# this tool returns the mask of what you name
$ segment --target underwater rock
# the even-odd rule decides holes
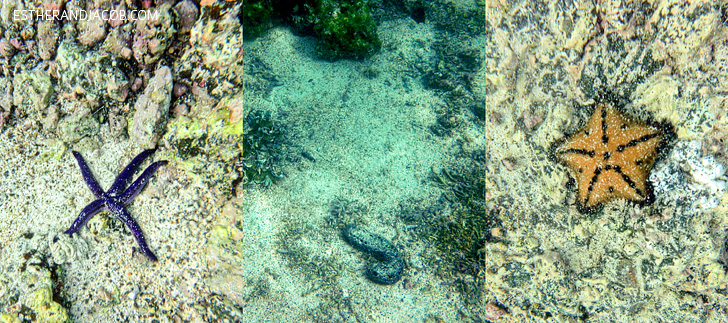
[[[0,77],[0,111],[10,112],[13,102],[13,79],[10,77]]]
[[[43,285],[31,294],[30,308],[34,311],[38,322],[60,323],[69,321],[67,310],[60,304],[54,301],[53,297],[52,284],[48,283]],[[52,281],[49,277],[48,281]]]
[[[237,60],[242,52],[243,36],[242,27],[238,18],[236,10],[230,10],[219,19],[214,20],[204,16],[198,20],[190,34],[190,42],[193,51],[196,51],[206,67],[215,68],[222,70]]]
[[[126,21],[125,16],[121,15],[110,15],[108,21],[109,25],[111,28],[115,28],[125,23]],[[123,0],[120,4],[115,7],[116,12],[123,12],[127,10],[126,4]]]
[[[174,19],[170,3],[164,3],[148,15],[140,16],[136,23],[136,32],[134,36],[133,49],[133,54],[136,60],[141,64],[152,64],[158,60],[169,46],[175,31],[174,24]]]
[[[183,84],[179,83],[175,83],[173,87],[173,94],[175,98],[183,96],[187,91],[187,86]]]
[[[100,14],[97,9],[90,13],[90,19],[82,19],[78,21],[78,27],[79,31],[78,40],[81,44],[88,46],[93,46],[102,40],[103,40],[106,35],[106,21],[101,18]]]
[[[226,102],[227,109],[229,112],[229,122],[232,124],[236,123],[241,120],[242,120],[243,116],[244,106],[243,102],[241,98],[234,98]]]
[[[30,24],[26,24],[20,31],[20,35],[23,40],[28,40],[32,39],[35,35],[35,28]]]
[[[379,284],[388,285],[396,283],[402,276],[404,269],[404,259],[394,244],[387,239],[355,225],[347,225],[342,232],[344,239],[353,246],[365,252],[370,254],[381,262],[368,265],[366,271],[367,278],[372,281]]]
[[[38,23],[37,46],[38,54],[41,59],[45,60],[49,60],[53,59],[56,53],[57,46],[58,42],[59,32],[58,25],[54,21],[50,20],[40,20]]]
[[[81,106],[96,107],[106,97],[120,102],[125,100],[128,94],[129,82],[124,74],[116,65],[113,57],[94,51],[87,52],[73,41],[64,40],[59,46],[56,58],[54,77],[59,79],[59,95],[62,106],[68,110]]]
[[[72,142],[76,142],[83,138],[83,137],[96,135],[100,126],[99,122],[93,115],[89,107],[78,107],[74,112],[67,115],[66,117],[59,121],[57,131],[62,141],[67,143]]]
[[[189,0],[184,0],[175,5],[175,9],[178,15],[178,22],[180,27],[177,33],[188,33],[193,27],[199,16],[199,10],[195,4],[195,3]]]
[[[33,69],[35,70],[21,72],[14,77],[13,82],[13,104],[19,108],[22,114],[26,114],[32,112],[39,112],[45,109],[53,92],[52,87],[52,83],[49,75],[44,71],[40,69]]]
[[[129,134],[136,142],[148,148],[154,148],[159,140],[166,125],[168,113],[172,96],[173,86],[171,71],[168,66],[162,66],[155,71],[155,76],[149,82],[144,92],[136,102],[134,107],[135,111],[131,128],[130,126]]]
[[[9,59],[12,58],[16,51],[16,49],[10,42],[7,38],[4,38],[0,39],[0,56],[2,56]]]
[[[131,44],[131,34],[128,30],[133,27],[129,25],[123,25],[125,26],[110,29],[108,35],[101,46],[102,49],[106,50],[116,56],[124,58],[122,59],[130,59],[133,52],[130,47],[129,49],[129,44]]]
[[[12,295],[16,295],[13,301],[7,304],[11,306],[3,306],[3,312],[0,318],[0,322],[26,322],[30,321],[37,322],[58,323],[69,322],[68,310],[54,299],[54,289],[62,279],[63,273],[62,269],[56,266],[28,265],[22,272],[15,283],[11,285],[3,285]],[[66,295],[60,295],[56,292],[55,296],[59,297],[63,297]],[[30,316],[34,319],[29,320]]]
[[[121,110],[119,107],[111,107],[109,111],[109,129],[111,133],[114,138],[120,138],[126,131],[128,123]]]

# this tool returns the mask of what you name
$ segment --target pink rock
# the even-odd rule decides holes
[[[179,104],[174,107],[172,112],[173,112],[176,117],[185,116],[187,116],[189,113],[189,107],[185,104]]]
[[[174,7],[178,13],[178,21],[180,26],[179,33],[186,33],[190,31],[193,27],[198,18],[199,14],[199,10],[195,4],[195,3],[189,0],[184,0],[180,2]]]
[[[543,118],[544,114],[543,112],[535,112],[531,109],[527,109],[523,111],[522,116],[524,124],[528,130],[532,130],[540,125],[544,120]]]
[[[183,84],[179,83],[175,83],[174,85],[173,94],[176,97],[180,97],[186,93],[187,91],[187,86]]]
[[[10,43],[10,41],[5,38],[1,38],[3,39],[0,39],[0,55],[4,56],[4,57],[8,58],[12,57],[15,53],[16,52],[16,48]]]
[[[133,92],[137,92],[141,87],[143,85],[143,81],[142,78],[135,78],[132,84],[131,89]]]
[[[126,6],[125,1],[123,1],[115,8],[117,14],[111,15],[110,14],[108,22],[111,27],[111,28],[115,28],[121,25],[126,22],[126,18],[121,15],[117,13],[122,12],[129,12],[127,11],[126,10]]]
[[[131,57],[132,53],[133,53],[131,49],[127,47],[123,47],[120,54],[124,59],[127,59]]]
[[[159,54],[164,51],[166,47],[159,39],[155,38],[148,41],[148,49],[150,54],[155,55]]]
[[[9,40],[10,44],[12,44],[15,48],[19,50],[23,50],[23,46],[20,40],[16,37]]]

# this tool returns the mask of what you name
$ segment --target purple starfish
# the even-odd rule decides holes
[[[86,183],[94,195],[97,199],[86,206],[71,226],[65,233],[71,235],[76,232],[91,218],[98,213],[103,210],[107,211],[113,214],[125,224],[130,230],[136,239],[142,252],[153,261],[157,261],[156,257],[146,244],[142,231],[140,227],[124,207],[130,203],[146,185],[156,170],[167,163],[167,161],[159,161],[154,163],[145,169],[143,173],[127,189],[126,187],[130,182],[135,171],[155,150],[152,149],[144,151],[135,157],[129,164],[116,178],[108,192],[104,192],[101,188],[81,154],[75,151],[72,152],[77,161],[83,177]]]

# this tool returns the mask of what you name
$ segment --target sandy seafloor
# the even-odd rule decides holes
[[[486,122],[488,145],[487,201],[497,208],[500,223],[492,227],[493,236],[486,243],[486,297],[491,321],[503,322],[728,322],[728,279],[726,275],[726,232],[728,225],[726,137],[728,130],[726,86],[728,82],[728,30],[724,4],[707,1],[688,2],[670,1],[638,2],[627,1],[573,2],[489,1],[487,10],[486,85]],[[674,127],[676,140],[654,166],[649,179],[654,189],[654,200],[639,204],[617,199],[587,213],[576,208],[576,188],[565,167],[556,163],[549,152],[554,142],[584,126],[596,103],[607,102],[636,119],[670,123]]]
[[[403,225],[394,215],[398,203],[411,197],[434,201],[441,193],[427,181],[432,166],[447,162],[452,140],[437,137],[428,129],[435,117],[433,109],[441,100],[435,93],[423,89],[421,83],[409,76],[414,63],[427,57],[431,52],[418,46],[433,40],[432,30],[426,24],[417,24],[409,18],[382,23],[378,30],[384,44],[396,43],[396,50],[385,50],[369,62],[340,61],[333,63],[316,59],[312,39],[295,37],[287,28],[275,28],[263,37],[245,44],[244,52],[268,65],[283,85],[274,88],[266,98],[250,97],[245,101],[257,108],[286,114],[300,145],[315,158],[315,163],[307,160],[298,165],[283,182],[270,190],[240,197],[247,227],[261,230],[245,230],[245,240],[259,247],[245,254],[255,265],[242,268],[245,277],[264,277],[269,280],[272,297],[253,301],[245,306],[246,316],[284,321],[297,319],[329,297],[345,298],[350,305],[336,320],[387,321],[421,321],[436,316],[448,321],[455,320],[460,303],[449,288],[433,275],[418,257],[425,245],[415,237],[400,236]],[[365,217],[377,232],[405,246],[412,268],[407,275],[418,287],[406,291],[401,283],[390,286],[374,285],[361,275],[361,258],[330,229],[324,229],[332,201],[337,198],[355,200],[369,207]],[[316,256],[333,259],[345,266],[333,287],[328,287],[321,292],[311,292],[317,284],[316,280],[304,279],[300,273],[286,269],[277,255],[276,232],[284,222],[281,217],[300,225],[308,225],[314,230],[306,233],[300,242]],[[375,79],[366,78],[360,71],[367,64],[383,72]]]
[[[58,141],[35,127],[5,126],[0,137],[0,296],[6,308],[0,309],[4,322],[31,321],[62,322],[59,307],[63,305],[70,321],[79,322],[357,322],[461,322],[482,309],[464,303],[452,282],[437,275],[431,264],[436,255],[431,244],[408,232],[395,214],[398,204],[412,198],[427,204],[435,203],[443,191],[432,183],[431,173],[452,161],[462,136],[435,136],[430,129],[443,102],[437,91],[425,89],[414,65],[433,61],[434,26],[403,18],[381,22],[378,33],[383,43],[382,51],[364,62],[345,60],[330,62],[316,57],[313,38],[295,36],[285,27],[275,27],[260,37],[243,43],[243,59],[257,59],[264,63],[280,82],[267,93],[244,93],[244,109],[269,111],[288,126],[289,144],[309,153],[316,161],[303,158],[285,167],[286,177],[268,189],[248,189],[229,200],[172,161],[158,171],[146,188],[127,208],[145,232],[147,243],[160,259],[154,264],[141,254],[131,233],[109,213],[98,214],[71,239],[62,234],[93,198],[70,151],[81,151],[103,189],[107,189],[119,171],[143,148],[127,138],[120,140],[111,134],[108,123],[102,123],[97,135],[72,143],[58,156]],[[391,286],[373,284],[363,274],[366,263],[371,260],[343,241],[338,230],[325,223],[335,199],[354,201],[366,209],[361,216],[368,229],[392,240],[403,251],[407,264],[403,280]],[[469,122],[458,128],[473,149],[484,148],[484,128]],[[286,246],[306,251],[305,266],[294,266],[284,255]],[[151,160],[173,159],[162,144]],[[362,71],[369,67],[380,71],[375,78],[366,77]],[[465,46],[485,48],[483,36]],[[295,237],[285,236],[291,227],[301,228]],[[482,71],[476,78],[484,82]],[[233,222],[239,230],[229,229]]]

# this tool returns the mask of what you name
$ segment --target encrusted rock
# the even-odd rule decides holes
[[[164,3],[148,15],[142,16],[136,22],[136,32],[134,36],[133,53],[136,60],[141,64],[151,64],[157,61],[169,46],[174,35],[174,20],[170,3]]]
[[[198,20],[191,32],[190,42],[193,46],[192,49],[202,60],[205,66],[219,69],[223,69],[238,60],[242,52],[242,44],[243,40],[242,27],[235,11],[230,11],[218,20],[207,19],[203,18]]]
[[[67,109],[74,109],[78,106],[87,106],[94,107],[98,105],[101,99],[108,98],[118,101],[124,101],[128,94],[129,82],[123,72],[115,65],[112,57],[95,52],[85,52],[72,41],[64,41],[59,45],[55,68],[56,66],[55,77],[59,79],[59,85],[60,91],[59,95],[62,105]]]
[[[0,111],[10,112],[13,101],[13,82],[11,77],[0,77]]]
[[[67,142],[75,142],[87,136],[93,136],[97,134],[100,126],[99,122],[93,115],[89,107],[80,106],[72,113],[70,113],[58,123],[57,131],[62,141]]]
[[[131,34],[129,31],[132,27],[129,23],[120,27],[110,29],[107,36],[104,41],[101,47],[114,55],[119,56],[125,59],[129,59],[131,57],[132,51],[129,47],[131,43]]]
[[[111,133],[113,137],[118,139],[121,135],[126,133],[127,125],[128,124],[126,119],[118,106],[110,107],[109,116],[109,128]]]
[[[167,116],[169,109],[172,96],[173,86],[171,71],[169,67],[162,66],[155,71],[155,75],[149,82],[144,92],[139,98],[135,104],[135,110],[132,125],[129,131],[129,135],[138,143],[148,148],[154,148],[159,140],[167,121]]]
[[[124,15],[118,14],[114,14],[109,16],[109,18],[108,22],[110,26],[110,27],[115,28],[125,23],[126,21],[126,16]],[[116,12],[125,12],[127,9],[126,4],[123,0],[120,4],[115,7]]]
[[[56,51],[58,41],[59,33],[59,27],[54,21],[50,20],[40,20],[38,23],[37,48],[40,58],[44,60],[50,60],[54,58]]]
[[[106,20],[103,20],[100,13],[99,14],[97,9],[96,11],[92,11],[89,15],[90,19],[85,19],[79,20],[78,25],[78,29],[81,31],[78,37],[78,41],[82,44],[88,46],[92,46],[103,40],[106,35]]]
[[[0,41],[0,56],[2,56],[8,58],[12,58],[16,51],[16,49],[7,38],[1,38]]]
[[[199,15],[199,10],[195,4],[195,3],[189,0],[184,0],[175,5],[175,9],[178,13],[180,30],[179,28],[178,33],[186,33],[190,31],[196,22]]]
[[[42,111],[48,104],[51,95],[53,91],[50,76],[44,71],[40,69],[33,69],[35,70],[21,72],[14,77],[13,82],[13,104],[18,107],[23,114]]]

